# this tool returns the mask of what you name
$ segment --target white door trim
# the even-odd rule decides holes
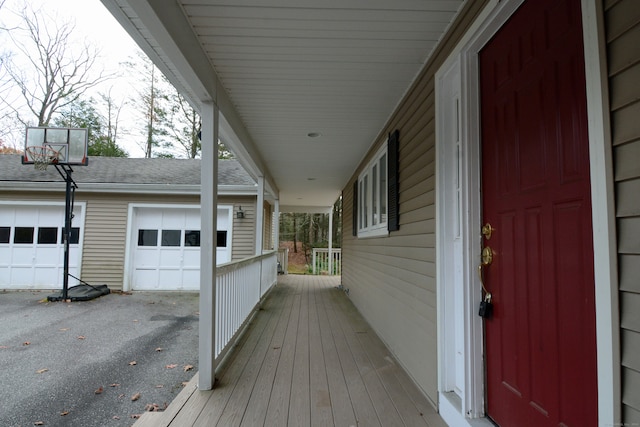
[[[449,425],[483,425],[490,422],[484,416],[484,370],[482,352],[483,342],[481,320],[477,313],[480,296],[480,286],[476,269],[479,262],[481,208],[480,197],[479,69],[478,54],[481,49],[521,4],[523,0],[491,1],[436,75],[436,89],[442,95],[442,78],[451,67],[460,66],[461,88],[460,127],[462,131],[461,162],[452,164],[453,159],[445,157],[444,135],[436,134],[437,158],[436,173],[440,183],[436,190],[438,224],[437,229],[438,335],[439,406],[443,417]],[[616,425],[620,420],[620,386],[619,322],[618,317],[615,215],[607,86],[605,69],[606,53],[603,44],[604,37],[602,12],[593,0],[582,0],[583,29],[584,35],[590,150],[594,252],[598,370],[598,403],[599,425]],[[452,250],[442,235],[441,225],[448,211],[443,204],[449,202],[443,193],[442,181],[446,175],[445,168],[462,166],[461,176],[464,187],[461,208],[466,217],[466,224],[461,225],[464,234],[463,255],[466,259],[463,275],[464,300],[456,305],[447,300],[446,279],[446,261],[443,256]],[[452,392],[449,380],[452,356],[446,351],[451,348],[445,324],[456,318],[456,311],[462,309],[468,311],[464,317],[465,348],[464,381],[466,388],[461,395]],[[436,94],[437,106],[446,102]],[[436,115],[444,113],[436,108]]]

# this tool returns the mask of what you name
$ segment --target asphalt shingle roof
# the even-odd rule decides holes
[[[90,157],[88,166],[73,166],[73,179],[77,183],[133,184],[200,185],[200,169],[201,161],[197,159],[180,159],[158,158],[146,159],[138,158],[96,157]],[[54,166],[49,166],[46,171],[36,170],[33,165],[23,165],[19,154],[0,154],[0,181],[37,182],[63,181]],[[252,186],[256,183],[243,168],[237,160],[218,160],[219,171],[218,175],[219,185],[241,185]]]

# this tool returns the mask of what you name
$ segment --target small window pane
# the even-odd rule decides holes
[[[38,235],[37,244],[56,244],[58,240],[58,227],[39,227],[38,230]]]
[[[80,229],[77,227],[72,227],[71,230],[69,242],[71,244],[78,244],[79,242],[79,233]]]
[[[187,247],[199,247],[200,245],[200,230],[186,230],[185,233],[184,242],[184,246]]]
[[[380,200],[380,222],[384,224],[387,220],[387,186],[388,188],[387,179],[387,155],[385,154],[379,159],[380,173],[380,184],[379,188]]]
[[[378,182],[378,176],[377,172],[378,168],[375,164],[372,169],[372,225],[378,225],[378,192],[377,188]]]
[[[79,228],[77,227],[72,227],[71,229],[70,240],[69,244],[78,244],[79,242]],[[64,227],[60,229],[61,236],[60,239],[60,243],[63,244],[65,239]]]
[[[16,244],[32,244],[34,236],[34,227],[15,227],[14,242]]]
[[[161,246],[178,247],[180,246],[181,238],[181,230],[162,230],[162,237]]]
[[[366,228],[368,227],[368,218],[369,214],[368,203],[368,175],[365,175],[363,181],[363,217],[364,221],[363,223],[363,227]]]
[[[10,241],[10,232],[11,228],[9,227],[0,227],[0,244],[8,244]]]
[[[158,238],[158,230],[140,229],[138,232],[138,246],[157,246]]]
[[[222,231],[218,230],[217,233],[217,247],[227,247],[227,231]]]

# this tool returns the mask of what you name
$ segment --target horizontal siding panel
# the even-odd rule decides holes
[[[640,40],[640,26],[636,26],[623,33],[609,44],[609,70],[610,76],[615,75],[625,69],[639,62],[640,58],[640,43],[637,42]]]
[[[616,4],[614,8],[610,9],[606,15],[607,41],[612,41],[619,37],[627,31],[640,24],[640,13],[637,0],[621,0]]]
[[[629,218],[622,218],[618,219],[618,249],[620,254],[640,254],[640,217],[631,217]]]
[[[623,407],[622,412],[623,418],[628,426],[633,425],[640,425],[640,411],[626,405],[622,405]]]
[[[621,217],[640,216],[640,178],[616,183],[616,216]],[[640,159],[635,160],[640,164]]]
[[[640,408],[640,393],[636,392],[640,389],[640,372],[627,368],[622,367],[622,400],[624,404],[634,408]],[[625,421],[629,421],[625,419]]]
[[[640,294],[640,255],[619,255],[620,290]]]
[[[621,357],[623,366],[634,370],[640,373],[640,332],[626,330],[622,330],[622,353]]]
[[[636,90],[634,90],[637,83],[640,79],[640,63],[638,63],[615,76],[610,81],[610,88],[611,108],[613,112],[623,107],[636,102],[640,101],[640,93]]]
[[[639,140],[615,148],[614,155],[616,168],[615,175],[615,179],[619,181],[631,178],[640,177],[640,140]],[[640,194],[637,198],[640,204]]]
[[[625,292],[621,292],[620,295],[621,319],[621,327],[628,330],[640,331],[640,294]]]
[[[633,103],[612,113],[611,117],[612,125],[612,137],[614,146],[620,145],[627,142],[640,139],[640,127],[637,126],[636,122],[638,117],[640,117],[640,103]]]

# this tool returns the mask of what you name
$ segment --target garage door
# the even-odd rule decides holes
[[[200,207],[188,208],[169,208],[136,207],[134,211],[132,235],[133,256],[132,289],[137,290],[198,290],[200,283]],[[218,243],[216,255],[218,264],[230,262],[231,255],[232,206],[219,206],[218,213],[217,239]]]
[[[54,204],[45,206],[33,205],[0,204],[0,289],[61,289],[63,284],[64,254],[63,228],[64,224],[64,204]],[[69,273],[76,277],[80,276],[82,226],[84,219],[84,204],[75,204],[74,217],[70,242],[69,263]],[[75,279],[70,279],[69,286],[76,285]]]

